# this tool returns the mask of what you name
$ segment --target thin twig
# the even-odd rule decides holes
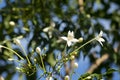
[[[93,73],[93,72],[98,66],[109,58],[109,55],[108,54],[104,54],[101,58],[97,59],[93,65],[92,63],[92,65],[87,72],[88,73]]]

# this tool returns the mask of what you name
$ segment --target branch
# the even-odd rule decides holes
[[[87,72],[87,73],[91,73],[103,62],[109,58],[109,55],[108,54],[104,54],[101,58],[97,59],[93,65],[91,66]]]
[[[80,8],[79,7],[80,12],[83,12],[84,10],[84,1],[82,0],[78,0],[78,1]]]

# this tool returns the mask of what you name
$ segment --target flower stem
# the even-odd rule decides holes
[[[24,49],[22,45],[20,43],[19,45],[23,51],[23,53],[24,53],[26,58],[28,62],[28,64],[32,64],[31,63],[27,55],[27,54]]]
[[[67,44],[66,44],[64,49],[62,53],[62,57],[64,57],[66,54]]]
[[[12,52],[18,56],[21,60],[24,60],[24,58],[18,54],[18,53],[11,49],[7,47],[0,45],[1,47],[6,49]]]
[[[45,65],[44,67],[42,56],[40,54],[40,60],[41,58],[42,65],[44,72],[46,72]]]
[[[94,38],[90,40],[79,47],[70,53],[71,54],[77,51],[88,44],[95,40],[95,38]]]

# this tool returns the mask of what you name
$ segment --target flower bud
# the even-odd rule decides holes
[[[10,21],[9,24],[11,26],[15,26],[15,22],[14,21]]]
[[[74,64],[74,68],[78,68],[78,63],[76,61]]]
[[[67,74],[64,79],[65,80],[70,80],[70,78]]]
[[[35,62],[38,60],[34,59],[34,63]]]
[[[57,66],[59,67],[56,69],[60,70],[61,66]]]
[[[81,36],[79,39],[80,44],[82,41],[83,43],[83,38]]]
[[[11,61],[15,60],[12,58],[7,59],[10,61]]]
[[[55,27],[55,23],[53,22],[51,22],[51,26],[54,27]]]
[[[90,14],[85,15],[88,17],[86,18],[90,18],[91,17]]]
[[[21,70],[21,68],[17,67],[16,68],[17,70]]]
[[[72,60],[76,59],[75,58],[75,56],[73,55],[69,58]]]
[[[18,45],[20,45],[20,40],[18,39],[14,39],[14,43]]]
[[[76,56],[77,54],[77,52],[74,52],[74,53],[71,54],[74,55]]]
[[[68,58],[65,58],[66,61],[68,61]]]
[[[91,76],[88,76],[87,79],[91,79]]]
[[[41,49],[38,47],[36,47],[36,52],[39,53],[41,52]]]

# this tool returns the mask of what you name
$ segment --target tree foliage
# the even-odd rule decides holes
[[[105,53],[106,54],[110,56],[96,68],[92,73],[100,74],[102,75],[101,71],[104,69],[107,71],[110,68],[112,68],[112,65],[117,65],[115,66],[120,67],[120,61],[119,63],[120,55],[120,5],[120,1],[118,0],[1,0],[0,5],[4,5],[0,7],[0,44],[8,47],[14,50],[20,54],[21,56],[25,58],[25,56],[20,48],[13,43],[14,38],[19,38],[24,37],[20,40],[25,50],[28,54],[29,59],[35,52],[36,47],[40,47],[44,53],[42,56],[45,67],[50,66],[53,68],[56,62],[56,58],[60,56],[65,47],[65,42],[60,39],[61,36],[66,35],[67,35],[68,31],[74,31],[75,37],[78,38],[82,37],[84,39],[82,43],[80,43],[76,44],[73,48],[69,47],[66,48],[71,51],[72,50],[93,38],[102,30],[104,33],[103,37],[104,35],[105,42],[103,47],[100,45],[96,45],[94,42],[84,47],[79,51],[78,50],[78,54],[76,57],[77,61],[81,58],[80,54],[82,53],[84,56],[84,58],[89,57],[91,65],[95,63],[95,61],[102,57]],[[0,53],[0,73],[1,75],[5,72],[7,75],[5,79],[7,80],[11,80],[14,74],[16,74],[16,70],[15,68],[16,62],[11,63],[8,59],[8,58],[17,57],[13,53],[5,49],[2,49]],[[28,80],[32,80],[38,78],[36,72],[31,76],[26,75]],[[42,64],[40,59],[38,56],[34,56],[40,64],[39,63],[40,67]],[[113,73],[111,73],[107,75],[106,79],[112,79],[112,77]],[[27,67],[30,65],[22,65]],[[19,73],[19,77],[23,74]],[[62,79],[65,75],[61,75]],[[66,70],[63,72],[67,74]],[[35,66],[33,65],[32,69]],[[78,65],[81,66],[85,66],[83,65]],[[99,55],[99,57],[96,56]],[[120,75],[119,72],[118,75]]]

